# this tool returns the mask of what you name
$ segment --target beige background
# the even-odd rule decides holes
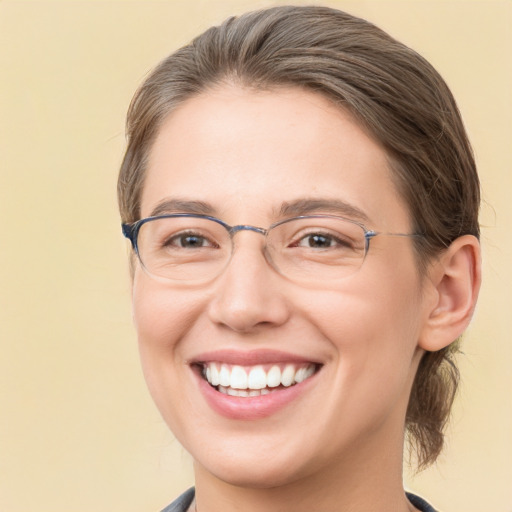
[[[157,511],[192,482],[190,460],[166,429],[147,394],[138,364],[136,343],[131,324],[126,253],[116,209],[115,183],[124,143],[123,126],[125,110],[137,85],[156,62],[201,30],[233,13],[271,4],[264,1],[33,1],[0,1],[0,512]],[[485,278],[479,309],[464,344],[463,385],[450,429],[449,445],[437,466],[415,478],[407,476],[407,486],[425,495],[444,512],[512,512],[512,343],[509,335],[512,295],[512,161],[511,157],[512,93],[512,1],[341,1],[324,2],[372,20],[426,56],[441,71],[456,95],[472,139],[481,174],[485,201],[482,211]]]

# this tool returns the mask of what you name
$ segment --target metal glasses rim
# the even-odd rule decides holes
[[[209,215],[189,213],[174,213],[147,217],[131,223],[122,223],[122,229],[124,236],[130,240],[135,253],[139,258],[141,264],[148,274],[157,279],[163,279],[173,281],[177,280],[170,277],[159,276],[151,272],[140,258],[138,243],[138,232],[143,225],[152,221],[168,218],[176,218],[185,217],[203,219],[212,221],[224,227],[227,231],[231,239],[238,231],[247,230],[254,231],[266,236],[274,228],[280,225],[296,220],[322,218],[329,218],[342,220],[358,226],[362,229],[365,240],[365,248],[362,262],[365,260],[368,252],[371,239],[378,235],[383,235],[405,237],[421,237],[425,235],[418,233],[401,233],[381,232],[367,229],[363,223],[342,216],[329,214],[316,214],[296,216],[280,220],[270,225],[267,229],[255,226],[243,224],[232,226],[218,218]]]
[[[217,217],[203,214],[185,213],[174,213],[172,214],[166,214],[155,216],[146,217],[132,223],[122,223],[122,229],[123,235],[131,241],[136,250],[136,240],[138,232],[143,225],[149,222],[161,219],[186,217],[210,220],[223,226],[232,237],[237,231],[248,230],[254,231],[266,236],[268,232],[278,226],[295,220],[319,218],[328,218],[339,219],[357,225],[363,230],[365,238],[369,241],[372,238],[378,235],[413,237],[423,237],[424,233],[381,232],[369,229],[361,222],[341,216],[328,214],[316,214],[296,216],[280,220],[271,224],[267,229],[256,226],[244,224],[236,225],[232,226]]]

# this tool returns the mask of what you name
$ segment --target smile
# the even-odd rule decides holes
[[[275,391],[293,386],[306,380],[316,373],[317,365],[313,363],[295,363],[247,366],[234,365],[218,362],[209,362],[202,365],[202,377],[219,392],[229,396],[246,397],[257,397],[269,394]]]

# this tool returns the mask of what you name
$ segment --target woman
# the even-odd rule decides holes
[[[319,7],[278,7],[233,18],[209,30],[162,62],[139,89],[127,115],[128,144],[119,179],[119,198],[124,234],[132,241],[133,306],[143,368],[149,389],[165,421],[193,458],[196,486],[164,510],[169,511],[390,511],[433,510],[423,499],[405,493],[401,482],[404,436],[416,449],[419,468],[432,463],[442,449],[443,431],[457,385],[457,370],[453,361],[458,339],[471,319],[481,281],[478,231],[479,185],[472,153],[454,100],[444,81],[424,59],[371,24],[336,10]]]

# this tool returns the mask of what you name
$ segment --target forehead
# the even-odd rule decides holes
[[[223,86],[191,98],[170,114],[164,122],[151,149],[142,199],[142,215],[147,217],[157,204],[169,198],[202,201],[212,205],[220,216],[236,216],[235,222],[255,222],[254,215],[271,222],[282,204],[307,199],[341,201],[358,209],[372,222],[389,222],[383,216],[384,210],[390,213],[390,221],[407,222],[407,213],[391,178],[387,156],[381,146],[363,131],[350,114],[335,106],[321,95],[295,88],[266,91],[254,91],[233,86]]]

